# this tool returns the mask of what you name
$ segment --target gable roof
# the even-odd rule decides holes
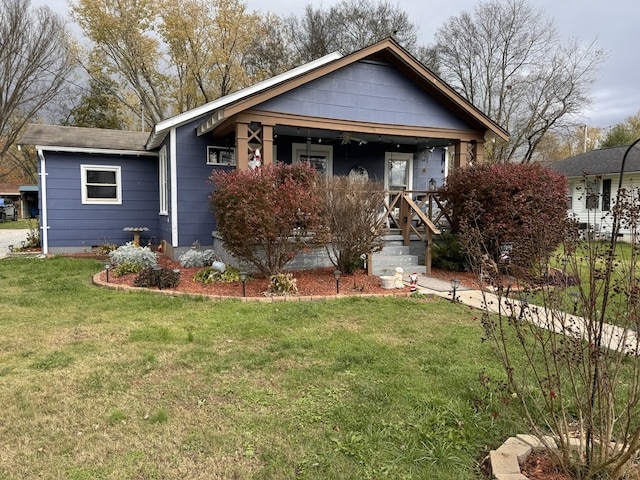
[[[583,174],[596,175],[619,174],[621,168],[624,155],[629,146],[623,146],[594,150],[568,158],[552,164],[549,166],[570,178],[583,176]],[[627,156],[625,167],[625,173],[640,172],[640,153],[634,153],[630,152]]]
[[[337,53],[331,54],[275,77],[221,98],[196,109],[158,123],[155,127],[147,143],[147,148],[158,148],[170,128],[192,121],[201,116],[208,115],[207,119],[198,127],[198,135],[206,133],[236,113],[249,109],[259,104],[322,76],[326,75],[346,66],[368,58],[395,64],[403,73],[417,82],[450,108],[472,120],[493,136],[508,140],[509,136],[507,132],[464,98],[399,45],[394,39],[388,38],[346,56]]]
[[[17,143],[21,145],[36,145],[44,147],[48,150],[69,151],[124,151],[137,152],[141,154],[148,153],[144,146],[149,135],[148,132],[136,132],[117,130],[34,124],[29,124]]]
[[[150,149],[157,148],[162,142],[170,129],[187,123],[233,103],[269,89],[276,85],[284,83],[294,78],[301,76],[341,57],[341,53],[335,52],[303,65],[233,93],[220,98],[196,108],[157,123],[154,127],[148,139],[146,146]]]

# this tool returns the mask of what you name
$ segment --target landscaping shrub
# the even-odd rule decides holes
[[[197,272],[194,277],[194,281],[201,282],[206,284],[213,283],[217,281],[222,282],[229,282],[240,281],[239,270],[233,267],[227,266],[224,272],[217,270],[210,266],[209,266]],[[249,275],[246,280],[250,280]]]
[[[148,247],[144,247],[136,246],[133,242],[129,242],[108,253],[112,264],[116,267],[122,264],[138,265],[140,267],[138,271],[145,268],[149,268],[157,265],[157,254]]]
[[[216,188],[209,198],[216,217],[218,229],[224,240],[225,248],[235,256],[253,265],[265,276],[277,275],[285,265],[302,250],[322,243],[320,208],[321,202],[317,186],[319,179],[317,172],[306,162],[294,165],[269,165],[253,170],[214,171],[210,178]]]
[[[143,268],[139,263],[133,263],[126,262],[115,265],[111,271],[114,277],[119,277],[127,274],[140,272]]]
[[[370,252],[379,251],[382,247],[382,237],[384,226],[383,218],[378,213],[384,202],[384,187],[382,182],[345,177],[335,176],[327,179],[323,191],[323,224],[327,227],[329,236],[326,248],[333,265],[343,273],[352,273],[363,266],[363,258]]]
[[[212,264],[218,257],[215,251],[210,249],[204,250],[197,248],[192,248],[179,256],[179,260],[182,267],[187,268],[200,268]]]
[[[432,267],[453,271],[465,271],[470,269],[470,265],[467,256],[462,249],[459,240],[458,235],[454,234],[449,231],[444,231],[439,235],[434,236],[432,247]]]
[[[276,295],[282,295],[293,294],[297,293],[297,289],[296,280],[292,273],[281,273],[276,275],[271,276],[269,280],[269,293]]]
[[[134,280],[134,286],[148,288],[156,286],[161,289],[166,288],[174,288],[179,284],[180,278],[180,273],[181,272],[166,268],[144,268]]]
[[[510,163],[506,164],[485,164],[475,165],[457,170],[448,177],[446,185],[441,189],[441,195],[452,211],[452,233],[463,233],[462,238],[473,238],[482,243],[482,249],[496,262],[500,261],[501,245],[512,243],[510,263],[523,267],[534,265],[547,258],[556,250],[565,236],[569,224],[566,211],[567,178],[553,170],[536,165]],[[470,230],[478,231],[478,235],[463,235]],[[463,242],[463,247],[468,250],[472,247]]]

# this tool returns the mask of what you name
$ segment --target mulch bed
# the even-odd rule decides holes
[[[194,276],[202,268],[182,268],[179,263],[164,256],[159,256],[158,261],[160,266],[171,269],[180,269],[180,284],[175,288],[166,290],[199,295],[207,295],[225,297],[242,297],[242,282],[216,282],[208,284],[195,281]],[[335,267],[291,272],[296,280],[297,291],[296,296],[301,297],[335,296],[337,292],[337,285],[333,274]],[[368,276],[365,270],[359,270],[352,274],[343,274],[340,279],[339,286],[339,294],[343,296],[364,295],[388,295],[409,294],[409,288],[399,289],[382,289],[380,277],[374,276]],[[246,297],[263,297],[268,296],[268,279],[260,275],[254,275],[245,284]],[[451,272],[434,269],[431,276],[448,281],[452,278],[460,278],[463,285],[473,288],[477,288],[477,282],[474,275],[469,273]],[[129,274],[117,277],[110,273],[109,282],[118,285],[133,286],[137,274]],[[72,254],[72,256],[94,257],[108,262],[108,257],[100,257],[93,254]],[[105,272],[100,272],[100,281],[106,281]]]

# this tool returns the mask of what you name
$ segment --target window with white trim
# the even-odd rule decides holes
[[[235,152],[235,148],[214,146],[207,146],[207,165],[217,165],[234,166],[236,165]]]
[[[317,170],[321,175],[329,177],[333,175],[333,146],[315,144],[310,145],[299,143],[292,143],[292,153],[293,163],[297,163],[306,161],[310,162],[311,166]]]
[[[122,204],[121,174],[121,167],[117,166],[87,165],[81,165],[82,199],[82,204]]]
[[[166,146],[163,146],[159,153],[159,215],[168,215],[168,198],[169,194],[168,189],[168,174],[167,170],[168,166],[167,157],[167,151]]]

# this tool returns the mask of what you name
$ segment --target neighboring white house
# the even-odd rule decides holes
[[[568,211],[570,216],[577,219],[585,235],[590,234],[596,237],[610,238],[612,230],[612,209],[616,201],[623,158],[630,146],[622,146],[590,151],[552,164],[552,168],[566,175],[569,181],[568,202]],[[622,180],[622,188],[637,196],[637,191],[640,186],[640,145],[630,150],[626,158]],[[629,240],[629,229],[622,227],[621,232],[622,240]]]

